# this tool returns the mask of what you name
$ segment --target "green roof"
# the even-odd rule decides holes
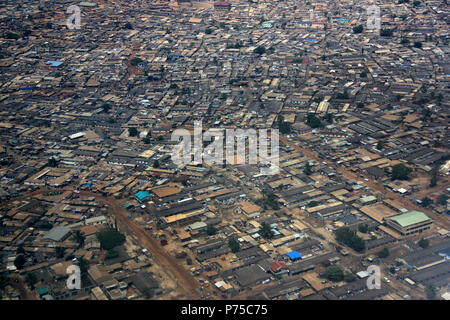
[[[369,196],[368,196],[360,198],[360,201],[364,203],[374,201],[378,199],[375,196],[371,195]]]
[[[80,6],[91,7],[95,7],[98,5],[95,3],[85,1],[79,3]]]
[[[135,196],[140,200],[142,200],[148,197],[152,197],[151,196],[148,192],[144,191],[140,191],[136,193]]]
[[[41,288],[38,289],[38,294],[41,295],[47,294],[48,292],[46,288],[41,287]]]
[[[404,227],[419,223],[424,222],[430,219],[425,213],[418,211],[410,211],[410,212],[396,216],[390,218],[401,226]]]

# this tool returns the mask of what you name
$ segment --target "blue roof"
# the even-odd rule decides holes
[[[148,197],[152,197],[151,196],[148,192],[144,191],[140,191],[136,193],[135,196],[140,200],[142,200]]]
[[[303,258],[302,257],[302,256],[299,252],[295,251],[291,251],[291,252],[285,254],[292,260]]]
[[[64,63],[60,61],[47,61],[46,64],[51,66],[52,67],[57,67],[61,65],[62,64]]]

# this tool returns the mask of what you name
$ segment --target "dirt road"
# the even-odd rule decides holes
[[[182,266],[160,246],[158,242],[150,236],[148,232],[136,224],[133,220],[128,218],[128,214],[116,200],[112,198],[108,198],[92,192],[81,191],[78,195],[82,196],[93,197],[97,200],[106,204],[111,208],[111,212],[121,225],[127,229],[129,233],[134,235],[142,246],[146,248],[158,262],[163,267],[179,281],[179,282],[187,292],[189,299],[200,299],[200,295],[196,289],[200,287],[200,285],[196,279]]]
[[[177,279],[180,285],[185,289],[188,299],[200,299],[201,297],[199,293],[196,289],[202,287],[195,278],[182,266],[177,262],[175,258],[169,255],[159,244],[156,240],[152,238],[148,232],[136,224],[133,220],[128,218],[128,213],[124,210],[122,205],[114,198],[105,197],[97,193],[86,191],[81,191],[77,194],[84,197],[93,197],[98,201],[108,205],[111,209],[110,213],[117,219],[120,224],[126,228],[129,233],[136,237],[141,245],[150,251],[152,255],[162,267]],[[33,191],[19,198],[3,203],[0,207],[8,206],[11,202],[24,200],[40,194],[57,191],[73,191],[73,188],[55,189],[50,189],[46,188]]]

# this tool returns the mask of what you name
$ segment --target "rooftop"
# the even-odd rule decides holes
[[[399,224],[400,226],[405,227],[430,220],[430,219],[425,213],[418,211],[410,211],[410,212],[393,217],[391,219]]]

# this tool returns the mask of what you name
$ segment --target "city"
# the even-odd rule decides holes
[[[450,300],[450,244],[449,61],[448,6],[445,0],[281,1],[248,0],[220,1],[125,1],[7,0],[0,7],[0,300]],[[214,162],[206,160],[218,139],[205,139],[206,133],[222,133],[232,129],[258,133],[259,141],[243,138],[244,144],[222,153]],[[174,160],[178,132],[184,132],[203,153],[185,149],[186,162]],[[267,140],[266,153],[260,145]]]

